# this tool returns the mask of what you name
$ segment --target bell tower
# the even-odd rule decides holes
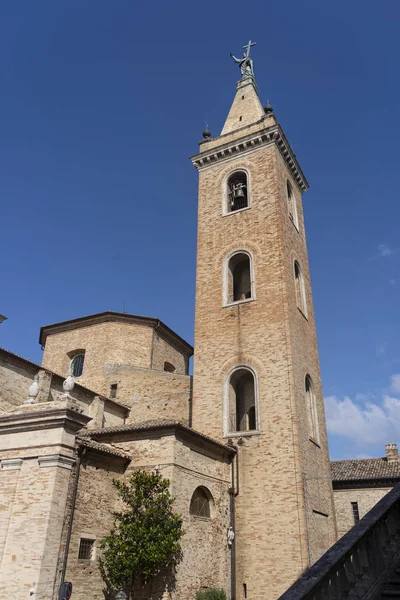
[[[299,575],[336,541],[332,488],[314,316],[301,196],[307,189],[308,183],[271,106],[262,107],[258,96],[249,42],[241,59],[231,55],[240,68],[241,76],[231,108],[220,135],[214,138],[206,129],[198,154],[190,158],[199,173],[193,420],[193,428],[238,447],[238,485],[232,498],[235,538],[232,548],[232,596],[237,599],[273,600],[279,597]]]

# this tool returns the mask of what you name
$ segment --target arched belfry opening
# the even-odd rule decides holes
[[[250,256],[244,252],[239,252],[231,257],[228,264],[228,302],[236,302],[252,298],[251,263]]]
[[[227,181],[228,212],[233,212],[248,207],[248,180],[246,172],[241,170],[239,170],[232,173],[229,177]]]
[[[228,426],[230,432],[247,431],[257,430],[255,377],[252,371],[244,367],[238,369],[233,372],[229,380],[228,398],[229,402],[228,413]]]

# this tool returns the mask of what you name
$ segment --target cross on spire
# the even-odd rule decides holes
[[[249,58],[250,52],[251,47],[256,45],[256,42],[251,42],[253,41],[249,40],[248,44],[242,47],[246,50],[246,58]]]

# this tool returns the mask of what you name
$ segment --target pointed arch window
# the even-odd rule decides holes
[[[286,183],[287,199],[289,216],[292,221],[297,229],[299,229],[297,209],[296,199],[293,190],[292,186],[288,180]]]
[[[224,304],[228,304],[245,301],[254,298],[254,283],[252,263],[252,257],[245,251],[233,254],[225,263],[223,289],[224,287]]]
[[[226,181],[226,193],[227,203],[226,212],[229,213],[237,211],[249,207],[249,192],[248,177],[245,170],[237,170],[230,175]]]
[[[319,436],[319,429],[317,409],[316,399],[312,379],[308,373],[305,378],[305,390],[306,408],[308,417],[309,433],[310,438],[319,444],[320,441]]]
[[[256,380],[253,371],[245,367],[238,367],[229,377],[227,384],[225,403],[225,434],[231,434],[241,432],[254,432],[258,430],[257,403],[257,395]]]
[[[304,279],[302,271],[298,261],[294,261],[294,276],[295,288],[296,302],[297,306],[302,313],[307,318],[308,314],[307,311],[307,306],[305,290]]]

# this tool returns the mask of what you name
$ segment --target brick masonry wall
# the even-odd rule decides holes
[[[109,389],[105,387],[104,374],[104,364],[124,364],[146,368],[150,367],[152,337],[153,331],[151,327],[134,324],[107,322],[50,335],[47,338],[43,358],[42,365],[62,375],[67,376],[71,359],[68,354],[80,349],[85,349],[85,360],[82,376],[78,379],[79,383],[105,395],[109,394]]]
[[[125,474],[120,473],[121,463],[111,460],[95,459],[92,454],[87,456],[81,472],[72,535],[67,575],[74,583],[74,599],[86,600],[88,588],[94,600],[103,600],[103,583],[96,565],[96,558],[99,553],[99,540],[108,533],[112,522],[111,512],[116,509],[116,494],[111,482],[113,477],[128,478],[134,469],[158,467],[162,475],[171,480],[171,492],[176,499],[175,510],[182,515],[185,534],[182,540],[184,561],[179,565],[173,594],[163,596],[179,600],[193,600],[195,590],[205,587],[218,586],[227,590],[229,570],[226,536],[229,523],[229,498],[228,494],[229,478],[229,466],[226,460],[221,459],[189,444],[184,440],[179,440],[173,435],[154,434],[135,434],[135,440],[131,440],[129,434],[109,437],[116,446],[132,451],[133,460]],[[203,519],[189,516],[190,497],[198,485],[205,485],[214,497],[212,519]],[[96,539],[94,560],[87,562],[78,561],[79,539],[86,536]],[[152,599],[161,598],[157,581],[153,587]],[[137,598],[150,598],[149,594],[139,592]]]
[[[117,400],[132,408],[126,422],[138,422],[158,418],[174,418],[188,422],[190,414],[191,388],[192,384],[191,377],[182,375],[122,365],[106,365],[105,370],[105,377],[106,385],[117,384]]]
[[[85,350],[85,358],[82,376],[76,379],[76,382],[109,397],[111,384],[117,384],[117,401],[134,408],[130,417],[136,421],[163,416],[189,421],[189,400],[191,396],[191,379],[187,374],[187,358],[150,327],[136,324],[107,322],[47,336],[42,365],[59,373],[65,377],[68,373],[70,362],[70,353],[79,349]],[[163,370],[165,360],[176,366],[176,373],[168,373]],[[114,424],[111,412],[111,407],[107,407],[109,413],[103,425]]]
[[[260,430],[258,435],[242,436],[244,443],[240,450],[240,492],[237,504],[237,577],[238,591],[246,583],[249,597],[262,600],[279,596],[313,560],[336,539],[322,400],[319,382],[319,369],[301,204],[300,193],[293,181],[301,226],[299,234],[289,220],[286,196],[286,170],[274,145],[254,150],[246,155],[213,165],[199,172],[199,192],[193,418],[193,427],[221,440],[223,429],[223,391],[230,368],[241,365],[251,366],[258,375]],[[254,261],[255,301],[222,307],[222,275],[224,259],[233,251],[242,249],[251,252]],[[222,216],[223,185],[229,173],[237,168],[247,168],[250,178],[251,209]],[[304,395],[304,378],[309,371],[315,384],[321,429],[320,447],[309,440]],[[306,277],[309,311],[308,322],[298,311],[295,302],[292,260],[298,254]]]
[[[301,194],[286,166],[280,152],[275,149],[278,199],[278,207],[281,213],[281,229],[284,243],[282,257],[285,263],[285,276],[282,300],[286,308],[287,328],[292,357],[291,378],[294,417],[298,438],[300,465],[303,484],[303,496],[308,534],[308,557],[311,565],[336,541],[336,531],[327,436],[314,313]],[[310,412],[306,402],[305,378],[307,374],[311,376],[316,403],[319,439],[312,440],[310,428]],[[294,265],[295,259],[299,263],[303,274],[307,309],[307,318],[297,307],[295,288]],[[288,180],[291,184],[295,199],[298,217],[298,230],[289,216],[286,186]]]
[[[167,361],[176,368],[175,374],[186,375],[188,372],[188,361],[185,356],[159,335],[155,329],[154,331],[151,369],[164,371],[164,362]]]
[[[0,419],[1,436],[0,441],[0,599],[28,597],[30,588],[35,581],[35,600],[50,600],[53,596],[56,573],[56,563],[60,545],[63,521],[71,470],[74,460],[75,431],[87,422],[74,401],[69,399],[63,401],[45,402],[34,405],[26,405]]]
[[[375,506],[378,501],[392,489],[392,487],[383,487],[334,490],[334,500],[337,522],[338,536],[341,537],[354,526],[353,512],[351,502],[358,502],[359,513],[360,519]]]

